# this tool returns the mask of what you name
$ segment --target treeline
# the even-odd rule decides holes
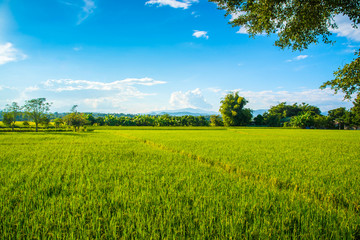
[[[189,115],[181,116],[170,116],[169,114],[159,115],[137,115],[132,117],[128,117],[124,116],[117,117],[113,115],[108,115],[104,117],[95,117],[91,114],[83,114],[86,120],[86,124],[98,126],[209,126],[210,124],[209,120],[203,116],[193,116]]]
[[[57,128],[72,127],[75,131],[79,131],[81,127],[86,126],[249,126],[284,127],[312,128],[323,129],[332,129],[336,128],[340,129],[359,128],[360,124],[360,94],[353,103],[353,107],[349,110],[342,107],[328,111],[328,116],[322,115],[318,107],[304,103],[299,104],[297,103],[290,105],[284,102],[272,107],[266,112],[253,117],[251,109],[244,107],[248,102],[245,98],[241,97],[235,92],[226,95],[221,102],[220,111],[222,115],[200,116],[193,116],[189,115],[179,116],[172,116],[168,114],[160,115],[139,115],[84,113],[77,112],[77,105],[74,105],[70,112],[61,114],[57,113],[49,114],[51,103],[46,102],[45,98],[34,99],[26,101],[24,106],[20,106],[15,102],[7,106],[1,114],[3,123],[14,131],[16,121],[23,121],[23,127],[29,127],[28,121],[34,122],[37,132],[39,124],[46,128],[51,127]]]
[[[245,106],[248,102],[245,98],[238,95],[238,92],[236,92],[227,94],[221,102],[220,111],[222,116],[211,116],[211,125],[216,126],[246,126],[251,125],[273,127],[291,127],[306,128],[329,129],[337,128],[342,129],[349,129],[351,128],[356,129],[360,127],[360,93],[353,103],[353,107],[349,110],[343,107],[337,108],[329,111],[327,116],[322,115],[320,110],[318,107],[304,103],[299,104],[297,103],[290,105],[283,102],[275,106],[273,106],[266,112],[253,117],[251,109],[245,108]]]
[[[336,128],[341,129],[357,128],[360,124],[360,113],[358,108],[354,107],[349,110],[343,107],[338,108],[328,111],[328,115],[322,115],[319,108],[305,103],[300,104],[294,103],[296,104],[289,105],[284,102],[270,108],[269,111],[261,115],[257,115],[254,119],[254,124],[258,126],[281,127],[296,127],[305,128],[328,129],[332,129]]]

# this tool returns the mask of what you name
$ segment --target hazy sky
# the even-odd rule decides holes
[[[319,90],[320,85],[333,77],[333,71],[351,61],[355,50],[360,48],[360,30],[353,30],[346,17],[336,16],[340,28],[334,31],[333,39],[337,42],[333,45],[312,45],[309,49],[302,52],[293,52],[289,50],[282,50],[274,46],[274,37],[260,36],[254,39],[248,37],[246,30],[232,27],[228,22],[232,16],[224,17],[224,12],[217,9],[215,4],[203,0],[34,0],[0,0],[0,110],[13,101],[23,104],[25,100],[42,97],[53,103],[51,111],[69,111],[74,104],[79,105],[79,111],[137,113],[164,109],[197,108],[206,110],[217,111],[222,97],[230,91],[236,90],[249,101],[248,107],[255,109],[265,109],[284,101],[289,103],[304,102],[319,106],[324,111],[341,106],[350,107],[351,103],[342,101],[343,95],[333,95],[331,90]]]

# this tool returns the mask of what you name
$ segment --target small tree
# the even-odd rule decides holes
[[[54,120],[55,128],[59,128],[61,124],[65,123],[63,122],[65,121],[61,118],[57,118],[55,119]]]
[[[8,123],[7,125],[12,127],[12,131],[14,131],[14,127],[16,122],[16,118],[19,114],[21,110],[21,107],[15,102],[14,101],[11,105],[7,104],[6,107],[5,111],[8,113],[7,120],[5,121],[10,121],[8,120],[13,119],[12,120],[9,125]],[[11,117],[10,116],[11,114]],[[5,125],[5,122],[4,123]]]
[[[85,125],[86,121],[86,117],[84,113],[78,113],[76,109],[77,107],[77,105],[74,105],[71,110],[72,112],[64,117],[64,122],[68,125],[73,127],[75,132],[77,132],[79,131],[81,126]]]
[[[33,99],[26,101],[24,107],[26,115],[35,122],[36,128],[36,132],[38,132],[38,123],[39,125],[41,119],[50,109],[51,103],[47,103],[46,100],[46,98],[36,98],[38,99]]]
[[[2,120],[4,124],[5,125],[9,127],[11,126],[12,127],[12,131],[14,131],[14,127],[12,123],[13,123],[14,119],[13,120],[13,115],[11,113],[7,112],[6,112],[4,113],[3,114],[3,120]]]
[[[226,95],[224,99],[221,101],[220,112],[221,112],[225,127],[226,126],[241,126],[249,124],[251,120],[252,116],[252,111],[249,109],[245,109],[244,106],[249,102],[243,97],[239,97],[238,92],[234,92]]]
[[[50,122],[50,118],[48,116],[44,115],[40,118],[40,119],[39,123],[41,124],[46,128],[48,128]]]

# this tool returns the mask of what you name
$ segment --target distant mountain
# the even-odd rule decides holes
[[[216,112],[199,109],[187,108],[182,109],[170,110],[154,111],[146,114],[151,115],[161,115],[168,114],[172,116],[183,116],[185,115],[200,116],[216,115],[220,114]]]

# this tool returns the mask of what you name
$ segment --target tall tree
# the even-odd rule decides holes
[[[360,21],[360,0],[291,0],[268,0],[264,1],[246,0],[208,0],[217,4],[219,9],[225,10],[227,15],[233,15],[233,20],[229,23],[235,26],[240,26],[245,27],[250,37],[254,37],[260,34],[277,34],[278,38],[275,42],[275,45],[283,49],[290,48],[295,51],[307,49],[310,44],[315,44],[322,41],[325,43],[333,43],[328,37],[331,35],[330,28],[338,28],[333,18],[337,15],[343,15],[349,17],[353,24],[352,28],[356,28]],[[357,58],[334,73],[336,79],[326,82],[322,87],[330,86],[336,92],[340,90],[345,92],[345,98],[350,98],[351,94],[355,92],[359,92],[359,82],[360,56],[357,52]]]
[[[359,93],[353,103],[354,105],[350,110],[352,114],[352,122],[359,127],[360,127],[360,93]]]
[[[252,111],[249,109],[243,107],[249,102],[245,99],[245,98],[238,95],[238,92],[235,92],[227,94],[223,100],[221,100],[221,105],[219,111],[221,112],[225,127],[226,126],[241,126],[249,124],[251,120],[252,116]]]
[[[33,99],[26,101],[25,100],[25,105],[23,107],[25,110],[26,115],[35,122],[36,128],[36,132],[38,132],[38,125],[40,122],[42,117],[46,115],[46,114],[50,109],[51,103],[46,102],[46,98],[36,98],[38,99]]]
[[[12,102],[12,104],[11,105],[7,104],[6,107],[5,111],[8,113],[7,120],[9,121],[10,118],[9,118],[11,115],[11,121],[12,119],[10,126],[11,124],[12,130],[13,132],[16,121],[17,116],[20,114],[21,108],[16,102]]]

